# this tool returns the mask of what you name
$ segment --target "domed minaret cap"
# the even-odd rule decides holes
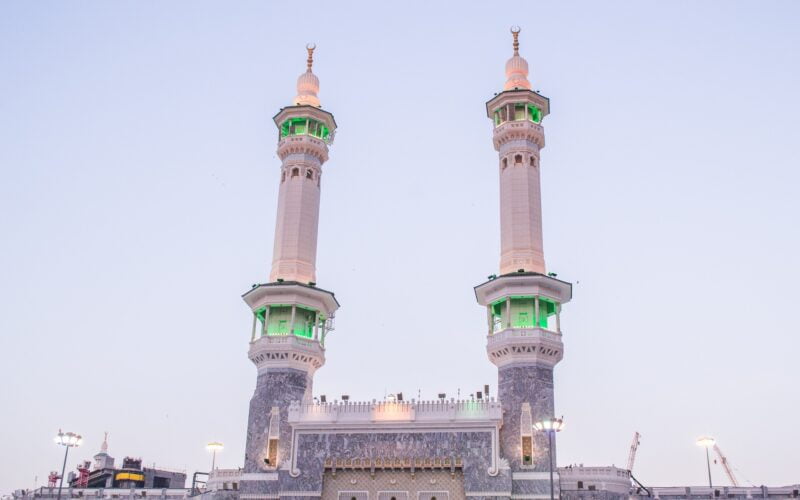
[[[319,91],[319,79],[312,73],[313,57],[313,52],[315,48],[315,44],[311,43],[306,46],[308,54],[307,65],[307,71],[300,75],[297,81],[297,96],[294,98],[293,105],[308,105],[318,107],[321,105],[317,95]]]
[[[514,26],[510,29],[513,36],[513,43],[514,53],[512,57],[507,61],[505,69],[507,80],[504,86],[504,90],[524,89],[531,90],[531,85],[527,78],[528,74],[528,64],[526,60],[519,55],[519,34],[521,30],[518,26]]]
[[[104,432],[104,439],[101,446],[100,451],[96,454],[93,456],[98,457],[104,455],[108,455],[108,432]]]

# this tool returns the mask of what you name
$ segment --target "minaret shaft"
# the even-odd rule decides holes
[[[539,163],[539,148],[535,143],[524,140],[517,140],[502,145],[499,150],[500,156],[500,205],[501,249],[500,274],[508,274],[522,269],[545,274],[542,233],[541,198]]]
[[[316,259],[320,198],[320,188],[321,160],[312,155],[302,154],[290,154],[284,159],[281,171],[281,182],[279,190],[272,267],[269,281],[274,282],[280,279],[305,283],[316,282]]]

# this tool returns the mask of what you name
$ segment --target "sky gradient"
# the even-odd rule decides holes
[[[219,467],[242,465],[248,406],[257,375],[246,355],[252,316],[239,296],[269,274],[279,173],[273,115],[293,98],[296,78],[305,68],[305,43],[316,42],[315,73],[320,77],[322,106],[335,115],[339,128],[323,178],[317,273],[319,286],[334,292],[342,305],[327,344],[327,364],[315,375],[315,394],[365,400],[401,390],[408,397],[465,396],[489,383],[496,392],[496,370],[485,355],[485,311],[476,304],[472,288],[497,271],[499,256],[498,174],[484,103],[502,88],[504,63],[511,54],[510,24],[521,25],[521,54],[529,61],[532,86],[551,99],[542,164],[545,255],[549,270],[574,283],[574,299],[562,311],[565,357],[555,370],[556,411],[567,423],[559,438],[559,464],[625,465],[633,432],[643,434],[634,474],[646,485],[703,485],[706,459],[693,442],[701,433],[715,436],[745,485],[800,483],[797,290],[800,273],[798,171],[800,60],[800,2],[521,2],[517,4],[408,2],[38,2],[8,1],[0,4],[0,341],[0,403],[4,450],[0,457],[0,493],[43,484],[64,456],[51,439],[59,428],[84,434],[85,446],[72,453],[68,467],[94,454],[109,430],[111,455],[191,472],[210,468],[205,442],[225,442]],[[716,484],[728,484],[719,465],[712,467]]]

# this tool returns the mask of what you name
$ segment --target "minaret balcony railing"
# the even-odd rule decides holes
[[[487,353],[491,362],[500,367],[516,363],[535,364],[552,367],[563,358],[563,344],[560,333],[545,330],[537,328],[535,329],[508,329],[496,334],[489,335],[487,341]]]
[[[489,334],[488,339],[489,344],[506,342],[512,339],[519,338],[529,339],[533,338],[540,339],[547,341],[558,342],[562,342],[562,335],[561,333],[540,328],[509,328],[490,335]]]
[[[260,373],[264,370],[271,368],[293,368],[302,370],[312,374],[325,363],[324,349],[318,341],[299,337],[291,335],[283,336],[263,336],[252,342],[248,351],[248,357],[257,367]]]
[[[317,348],[320,344],[317,340],[309,339],[294,335],[284,334],[282,335],[270,335],[261,337],[255,340],[254,343],[274,345],[296,345],[309,348]]]

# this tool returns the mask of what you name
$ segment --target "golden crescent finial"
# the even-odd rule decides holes
[[[313,53],[316,47],[317,46],[313,43],[307,43],[306,48],[308,53],[307,66],[307,71],[311,71],[313,63]]]
[[[519,33],[521,32],[521,28],[520,27],[515,25],[516,26],[512,26],[510,30],[513,36],[513,45],[514,55],[519,55]]]

